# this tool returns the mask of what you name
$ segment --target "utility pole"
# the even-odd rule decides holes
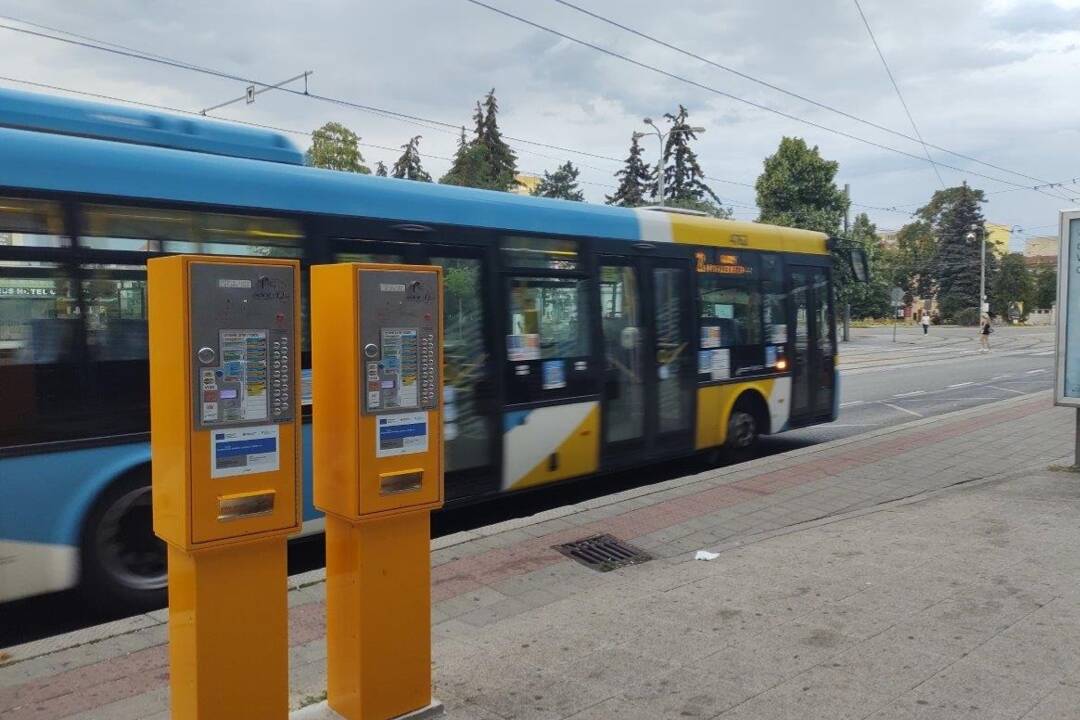
[[[844,235],[850,245],[849,223],[850,205],[850,188],[849,184],[845,183],[844,188],[845,203],[844,224]],[[842,334],[842,341],[846,342],[850,341],[850,329],[851,307],[850,302],[845,298],[844,312]],[[895,332],[895,316],[894,318],[894,334]]]
[[[985,228],[980,228],[979,224],[974,223],[970,225],[971,231],[967,234],[967,238],[974,240],[977,234],[980,241],[980,281],[979,306],[980,324],[984,313],[989,317],[989,308],[986,299],[985,281],[986,249],[985,245],[986,237]]]

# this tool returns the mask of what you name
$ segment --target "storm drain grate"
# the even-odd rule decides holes
[[[602,534],[553,547],[558,552],[592,569],[602,572],[607,572],[622,567],[642,563],[653,559],[651,555],[609,534]]]

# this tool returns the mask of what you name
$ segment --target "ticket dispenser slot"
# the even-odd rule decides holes
[[[315,505],[326,513],[327,613],[327,686],[329,706],[344,718],[395,718],[432,705],[430,650],[430,512],[443,501],[442,376],[442,284],[440,267],[352,263],[312,267],[312,323],[314,482]]]
[[[299,262],[279,259],[173,256],[148,262],[153,520],[155,533],[168,544],[171,716],[176,720],[194,718],[286,718],[288,714],[288,660],[286,580],[286,536],[300,530],[300,428],[295,395],[299,382]]]

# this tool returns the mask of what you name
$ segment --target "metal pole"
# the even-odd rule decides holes
[[[1074,467],[1080,467],[1080,408],[1077,408],[1077,430],[1075,439],[1076,441],[1076,447],[1074,456],[1071,457],[1074,458]]]
[[[895,344],[896,340],[896,327],[897,327],[896,323],[898,311],[894,306],[893,311],[893,336],[892,340]]]
[[[849,301],[845,302],[843,319],[842,338],[843,342],[850,342],[850,336],[851,305]],[[849,227],[850,201],[850,188],[849,184],[845,183],[844,188],[844,195],[846,200],[844,218],[844,232],[845,238],[850,242]],[[895,330],[895,311],[894,313],[894,332]]]
[[[657,133],[660,143],[660,155],[658,163],[658,206],[663,207],[665,203],[664,192],[664,139],[662,134],[658,128]]]
[[[985,227],[980,230],[980,304],[979,308],[980,322],[986,302],[985,283]],[[988,309],[986,309],[987,315],[989,317]]]

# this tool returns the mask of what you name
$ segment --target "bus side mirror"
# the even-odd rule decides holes
[[[851,269],[856,282],[865,283],[869,282],[869,263],[865,250],[860,248],[852,248],[850,251],[850,257]]]

